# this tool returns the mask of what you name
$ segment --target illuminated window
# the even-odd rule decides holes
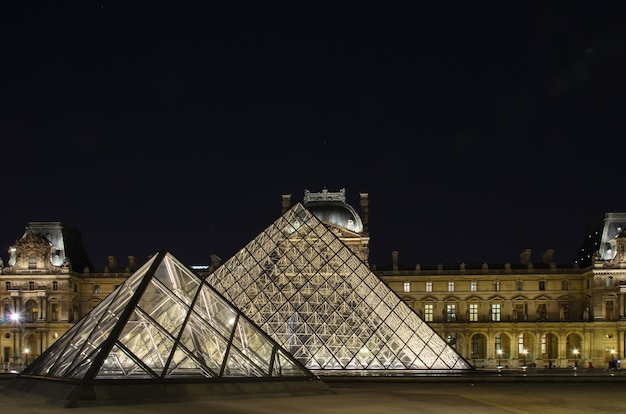
[[[473,322],[477,322],[478,320],[478,304],[476,303],[470,303],[469,306],[469,321]]]
[[[404,282],[403,287],[403,291],[406,292],[410,292],[410,282]]]
[[[494,338],[495,351],[496,353],[497,354],[499,350],[502,350],[502,341],[501,336],[500,334],[496,334]]]
[[[518,337],[518,354],[521,355],[524,353],[525,346],[524,345],[524,335],[522,334],[521,333]]]
[[[491,304],[491,320],[494,321],[500,321],[501,319],[501,305],[496,303],[492,303],[494,304]]]
[[[427,322],[432,322],[433,320],[433,313],[434,307],[433,309],[433,304],[425,304],[424,307],[424,320]]]
[[[448,292],[454,292],[454,282],[448,282]]]
[[[494,284],[494,291],[499,292],[500,290],[500,283],[499,281],[495,281]]]
[[[10,320],[11,315],[12,311],[12,307],[10,304],[6,303],[3,306],[3,315],[4,322],[6,322]]]
[[[455,321],[456,319],[456,305],[454,304],[450,304],[446,305],[446,320],[449,321]]]
[[[476,292],[477,290],[477,282],[475,281],[471,281],[470,284],[470,291],[472,292]]]
[[[562,290],[565,291],[569,290],[569,285],[567,280],[563,280],[562,283]]]
[[[100,286],[97,284],[93,286],[93,293],[95,294],[99,294],[100,292]]]
[[[432,292],[432,282],[426,282],[425,289],[426,292]]]

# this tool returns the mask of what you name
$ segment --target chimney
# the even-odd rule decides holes
[[[363,230],[366,234],[369,230],[369,206],[368,193],[360,193],[360,198],[361,216],[363,224]]]
[[[543,264],[548,265],[552,264],[554,260],[553,258],[554,254],[554,249],[547,249],[542,255],[542,260]]]
[[[136,259],[135,257],[131,255],[132,256],[128,256],[128,271],[131,272],[136,270],[137,268],[137,264]]]
[[[283,214],[290,208],[291,204],[291,194],[283,194],[282,197],[282,214]]]
[[[109,271],[114,272],[118,269],[118,264],[117,259],[113,256],[108,256],[108,266]]]
[[[520,253],[520,264],[525,265],[527,265],[531,263],[531,256],[532,250],[530,249],[525,249],[524,251]]]
[[[221,263],[221,258],[219,257],[215,254],[211,254],[210,256],[211,260],[210,270],[212,271],[216,269]]]
[[[393,269],[394,271],[398,271],[398,256],[399,252],[397,251],[392,251],[392,263]]]

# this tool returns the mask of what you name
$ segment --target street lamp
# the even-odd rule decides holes
[[[14,312],[10,314],[10,318],[13,323],[14,327],[17,327],[17,332],[13,330],[13,363],[15,367],[17,364],[17,360],[19,356],[19,350],[21,347],[21,340],[22,342],[21,333],[21,316],[18,312]],[[16,338],[18,331],[20,334],[20,338],[19,349],[16,341],[18,339]]]
[[[503,353],[502,349],[498,349],[497,351],[498,357],[498,367],[499,369],[502,368],[501,361],[502,353]]]
[[[610,350],[611,356],[611,365],[610,367],[611,369],[615,367],[615,354],[616,352],[614,348]]]
[[[572,353],[573,353],[575,360],[575,364],[574,368],[576,369],[578,366],[578,359],[580,352],[578,349],[573,349]]]

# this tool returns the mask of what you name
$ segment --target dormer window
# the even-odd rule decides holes
[[[36,256],[32,255],[34,256],[29,256],[28,267],[30,269],[37,269],[37,260]]]

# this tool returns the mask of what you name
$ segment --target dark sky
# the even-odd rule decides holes
[[[497,2],[255,1],[208,2],[204,8],[176,6],[180,2],[81,2],[25,2],[1,7],[0,20],[3,41],[0,85],[3,188],[0,245],[5,250],[20,237],[28,221],[59,221],[80,230],[96,270],[106,266],[106,257],[135,255],[141,262],[164,246],[187,264],[207,263],[211,253],[226,259],[281,215],[281,194],[291,193],[294,201],[301,201],[304,190],[346,189],[349,201],[358,208],[358,192],[370,193],[371,262],[380,266],[391,263],[391,251],[398,250],[401,264],[516,262],[521,251],[530,247],[537,262],[545,249],[554,248],[557,263],[572,264],[588,222],[604,213],[626,211],[622,178],[626,143],[626,22],[620,2]]]

